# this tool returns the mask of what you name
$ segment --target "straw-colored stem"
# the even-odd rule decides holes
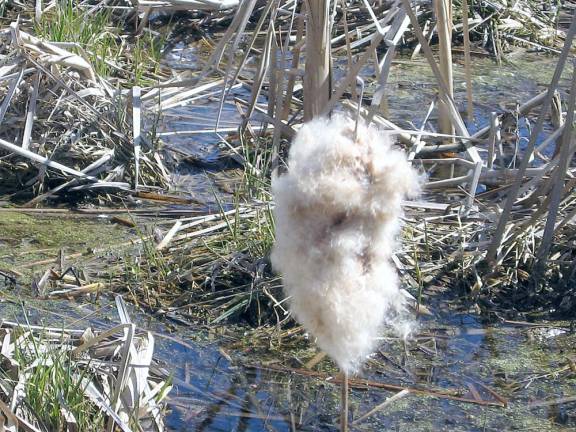
[[[323,109],[327,105],[330,94],[330,23],[329,18],[330,2],[327,0],[307,1],[306,44],[306,57],[304,87],[304,120],[308,121],[322,113]]]
[[[348,432],[348,390],[349,392],[348,385],[348,373],[345,371],[342,372],[341,395],[341,419],[340,417],[341,423],[341,432]]]
[[[498,155],[500,157],[503,155],[497,150],[499,150],[501,146],[500,125],[500,121],[496,112],[492,112],[490,119],[490,134],[488,152],[487,167],[490,171],[493,167],[495,155],[498,151]]]
[[[574,121],[574,111],[576,104],[576,60],[573,64],[573,74],[567,111],[566,122],[567,126],[564,131],[561,142],[560,161],[552,177],[553,181],[552,194],[551,192],[549,211],[543,235],[542,241],[537,253],[537,258],[539,262],[539,269],[543,270],[546,264],[548,255],[551,248],[560,204],[564,187],[564,180],[572,157],[571,144],[574,140],[575,130],[573,125]]]
[[[453,98],[453,74],[452,65],[451,42],[450,2],[446,0],[435,0],[435,11],[437,19],[437,27],[439,39],[439,65],[442,76],[447,86],[448,95],[444,95],[444,89],[440,88],[439,119],[440,131],[445,134],[454,135],[454,129],[450,119],[451,117],[449,109],[445,104],[446,96]]]
[[[473,118],[473,97],[472,90],[471,67],[470,44],[469,30],[468,13],[469,11],[468,0],[463,0],[462,3],[463,30],[465,66],[466,87],[467,97],[467,116],[469,121],[472,122]]]
[[[487,252],[487,260],[492,263],[497,261],[499,257],[499,252],[504,236],[514,203],[515,203],[525,175],[537,138],[543,129],[544,123],[546,118],[546,114],[550,108],[552,99],[555,91],[557,87],[572,46],[572,41],[576,35],[576,21],[572,21],[569,30],[566,32],[565,43],[543,103],[541,113],[532,132],[528,143],[525,148],[524,155],[513,184],[510,189],[502,212],[499,219],[497,227]]]
[[[348,25],[347,9],[346,0],[341,0],[342,14],[343,12],[342,20],[344,28],[345,39],[346,43],[346,49],[348,65],[348,69],[352,69],[353,64],[351,43],[350,40],[350,31]],[[357,98],[356,92],[356,88],[354,85],[351,89],[352,100]]]

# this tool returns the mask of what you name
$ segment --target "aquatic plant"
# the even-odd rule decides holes
[[[390,136],[380,132],[375,128],[360,124],[355,133],[353,120],[336,115],[331,119],[316,119],[304,125],[297,134],[291,147],[287,173],[273,181],[272,188],[275,201],[276,243],[271,256],[274,268],[282,273],[285,290],[290,297],[292,313],[316,339],[318,346],[333,358],[342,370],[348,373],[356,370],[375,347],[378,335],[384,323],[403,333],[408,329],[404,313],[404,297],[400,292],[396,270],[390,261],[400,226],[401,203],[404,196],[417,194],[419,187],[419,177],[402,152],[393,148]]]
[[[110,430],[159,432],[164,430],[163,414],[165,406],[163,401],[171,388],[169,377],[157,367],[154,357],[154,338],[151,334],[138,331],[132,322],[121,297],[116,297],[116,303],[121,323],[112,328],[102,331],[50,328],[4,321],[0,325],[0,335],[3,341],[3,362],[0,366],[0,410],[5,420],[0,420],[4,430],[55,431],[73,430],[80,431],[97,431]]]

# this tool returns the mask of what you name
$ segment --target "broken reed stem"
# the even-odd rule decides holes
[[[488,262],[495,263],[498,259],[498,255],[511,214],[513,205],[516,201],[520,189],[529,163],[530,157],[533,153],[537,138],[543,129],[544,123],[551,105],[552,98],[557,87],[572,46],[572,42],[576,34],[576,20],[573,20],[569,29],[566,33],[565,43],[560,56],[553,76],[549,86],[542,106],[541,113],[531,134],[515,179],[510,189],[502,212],[499,219],[498,224],[490,245],[487,251],[486,258]]]
[[[448,96],[453,99],[453,75],[452,64],[451,41],[451,36],[450,3],[448,0],[434,0],[435,12],[437,19],[437,27],[439,39],[439,65],[442,77],[447,86]],[[440,91],[439,116],[439,124],[441,133],[449,135],[454,135],[454,129],[451,120],[450,109],[445,105],[446,96],[442,87]]]
[[[500,121],[498,116],[496,112],[492,112],[490,119],[490,133],[488,153],[487,163],[487,167],[489,170],[493,169],[493,165],[496,153],[500,159],[502,157],[501,153],[499,150],[501,146],[500,127]]]
[[[471,67],[470,44],[468,15],[469,11],[468,0],[462,0],[463,33],[464,41],[465,73],[467,101],[467,117],[469,122],[473,122],[473,97],[472,90]]]
[[[560,161],[557,166],[554,175],[550,178],[553,182],[553,187],[551,195],[548,215],[541,244],[537,252],[538,266],[540,270],[544,269],[546,264],[548,255],[552,244],[558,213],[564,187],[564,181],[572,156],[570,151],[571,147],[571,143],[574,139],[574,111],[576,103],[576,61],[573,61],[573,73],[567,112],[564,132],[560,141],[561,146],[560,155]]]
[[[340,428],[341,432],[348,432],[348,398],[349,386],[348,373],[345,371],[342,372],[341,395],[341,426]]]

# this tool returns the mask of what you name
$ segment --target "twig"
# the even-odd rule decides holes
[[[373,415],[378,412],[382,410],[397,400],[401,398],[410,394],[410,390],[404,389],[389,398],[369,411],[353,421],[352,424],[354,426]]]

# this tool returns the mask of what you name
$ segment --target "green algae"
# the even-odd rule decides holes
[[[472,59],[472,82],[475,112],[475,123],[482,123],[492,111],[498,112],[509,109],[514,109],[516,103],[524,103],[540,92],[545,90],[551,80],[555,70],[557,59],[551,56],[520,51],[511,55],[508,62],[498,66],[493,59],[477,57]],[[431,103],[436,99],[438,87],[429,65],[424,59],[414,61],[402,59],[391,69],[387,85],[389,93],[387,104],[389,111],[388,119],[402,125],[408,120],[419,126],[419,121],[423,120]],[[455,55],[454,70],[454,97],[458,106],[464,107],[466,102],[466,81],[461,57]],[[569,71],[566,67],[560,82],[560,89],[566,90],[569,85]],[[472,132],[477,125],[469,124],[469,128]],[[437,114],[433,113],[432,118]]]
[[[464,383],[484,383],[509,401],[508,406],[500,408],[410,394],[394,402],[360,425],[357,430],[436,431],[528,431],[561,432],[573,430],[576,411],[573,403],[558,407],[549,406],[535,408],[528,405],[533,402],[575,395],[576,374],[566,369],[567,358],[576,352],[576,335],[568,332],[542,340],[536,340],[531,336],[532,328],[485,328],[486,333],[480,344],[468,344],[464,338],[456,337],[451,342],[452,346],[440,351],[434,363],[438,368],[436,384],[451,387],[465,387]],[[383,401],[390,393],[382,392],[380,399],[368,394],[360,400],[359,415],[365,413]],[[425,362],[417,356],[406,359],[406,367],[411,370]],[[466,357],[466,352],[474,352],[474,357]],[[475,386],[478,391],[482,391],[480,385]]]
[[[2,237],[11,240],[20,240],[20,244],[26,241],[39,248],[52,248],[69,247],[73,248],[95,246],[101,246],[108,243],[112,244],[120,237],[126,237],[125,231],[117,225],[111,225],[108,221],[102,222],[73,217],[45,216],[32,216],[17,212],[2,212],[0,216],[0,232]]]
[[[21,212],[4,211],[0,212],[0,270],[21,275],[18,282],[24,286],[28,285],[34,275],[39,271],[43,272],[51,266],[44,261],[56,259],[63,250],[64,255],[75,254],[75,259],[67,261],[68,266],[79,262],[77,255],[87,253],[97,248],[104,249],[109,246],[112,251],[114,245],[134,236],[124,227],[112,224],[107,220],[96,220],[72,216],[48,215],[28,215]]]

